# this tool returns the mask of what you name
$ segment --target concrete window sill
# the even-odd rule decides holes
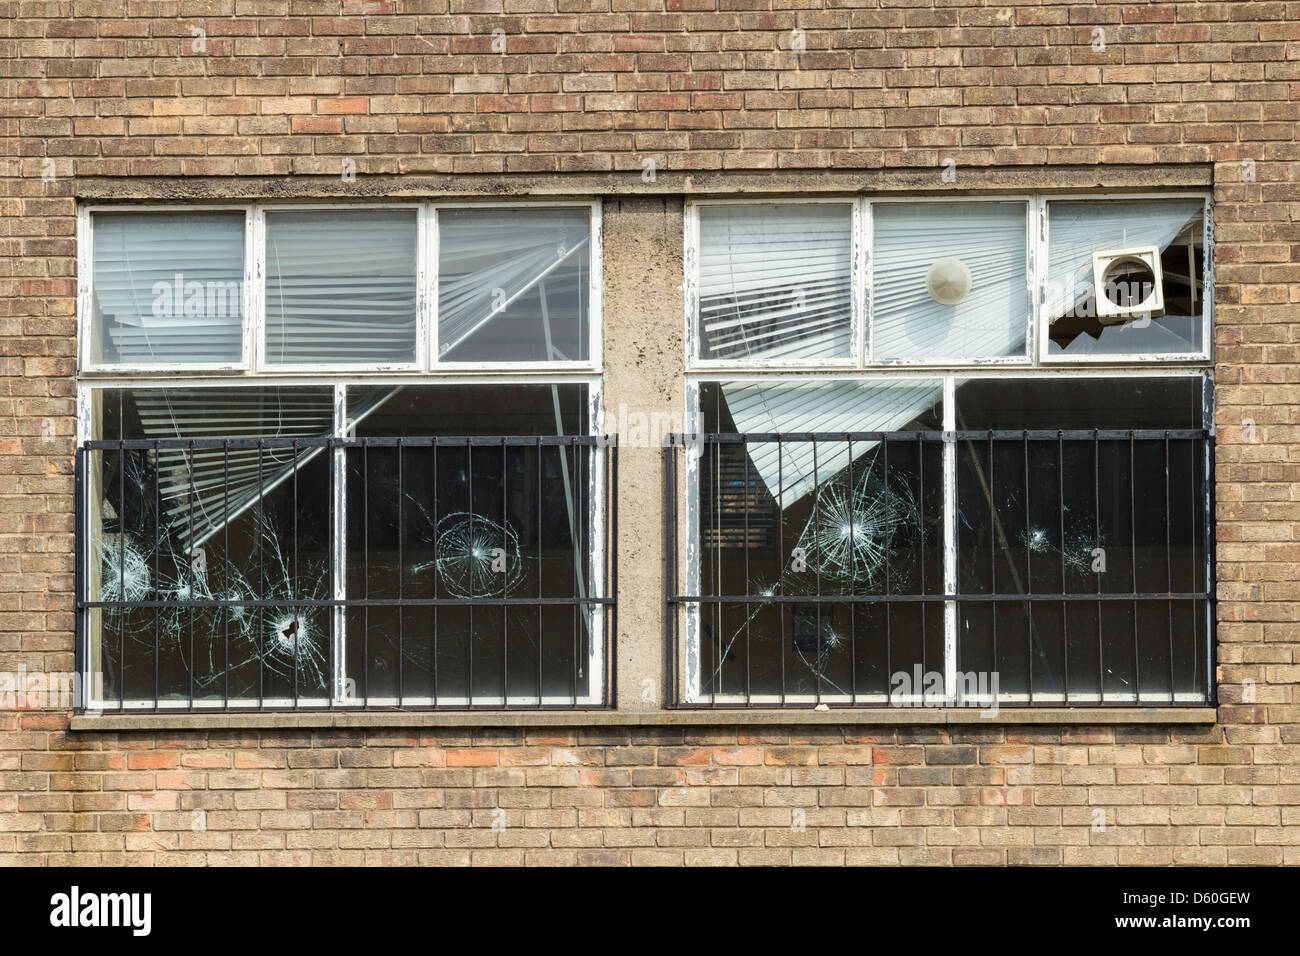
[[[185,714],[76,715],[71,720],[72,731],[131,732],[187,730],[354,728],[525,728],[769,726],[1098,725],[1126,725],[1214,724],[1217,711],[1212,707],[1160,708],[1110,708],[1003,708],[993,717],[974,709],[911,708],[827,711],[778,709],[726,710],[685,709],[645,711],[457,712],[374,712],[352,711],[299,713]]]

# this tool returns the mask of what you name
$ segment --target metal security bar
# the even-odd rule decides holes
[[[671,668],[677,706],[731,707],[894,706],[1200,706],[1214,701],[1213,439],[1202,429],[1035,429],[889,432],[673,435],[669,440]]]
[[[90,709],[161,711],[343,709],[595,709],[613,701],[616,621],[616,438],[532,435],[329,438],[212,438],[85,441],[77,451],[76,607],[78,666]]]

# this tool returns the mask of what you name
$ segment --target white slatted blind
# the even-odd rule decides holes
[[[965,359],[1025,353],[1029,303],[1027,276],[1026,204],[980,202],[976,203],[878,203],[873,208],[874,231],[872,295],[872,330],[875,359]],[[967,265],[972,277],[971,291],[962,302],[951,306],[934,301],[926,287],[927,274],[937,259],[958,258]]]
[[[93,220],[93,275],[92,360],[99,363],[131,365],[174,364],[236,364],[242,357],[244,250],[244,213],[130,214],[95,213]]]
[[[463,345],[490,347],[503,361],[586,359],[585,347],[563,356],[554,354],[555,341],[585,343],[584,295],[578,294],[590,267],[590,212],[586,209],[461,209],[439,211],[439,291],[438,354],[455,361],[454,351]]]
[[[937,382],[876,385],[850,381],[809,384],[723,383],[722,392],[738,433],[838,432],[898,431],[942,400],[942,386]],[[789,507],[849,465],[849,446],[843,441],[812,444],[811,442],[756,443],[748,445],[752,465],[782,509]],[[855,442],[852,451],[859,456],[873,449],[877,442]]]
[[[700,359],[760,358],[774,360],[842,358],[850,356],[852,331],[851,236],[851,206],[844,204],[702,206],[700,210],[699,297]]]
[[[415,209],[322,211],[271,211],[266,215],[266,362],[272,365],[329,364],[408,364],[416,361],[416,301],[417,219]]]

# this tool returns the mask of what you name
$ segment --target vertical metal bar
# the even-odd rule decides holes
[[[715,441],[710,446],[713,457],[712,505],[714,512],[713,528],[714,532],[714,581],[713,596],[723,595],[721,580],[722,546],[721,471],[722,444]],[[716,703],[716,699],[722,688],[723,666],[722,628],[723,603],[719,601],[714,603],[711,615],[714,621],[714,674],[711,682],[710,699],[711,704]]]
[[[541,602],[543,594],[542,580],[544,564],[542,546],[543,533],[542,528],[543,498],[543,445],[539,434],[536,439],[536,458],[537,484],[535,505],[536,521],[537,575],[537,594],[538,602],[536,610],[538,625],[537,689],[539,707],[544,704],[544,692],[543,645],[545,629],[543,621],[543,606]]]
[[[883,494],[885,527],[889,528],[889,503],[890,499],[889,476],[889,457],[888,439],[884,438],[881,442],[883,461]],[[887,693],[890,686],[890,674],[889,663],[891,655],[893,603],[886,600],[884,607],[886,622],[886,683]],[[884,559],[884,590],[886,596],[892,596],[891,561],[890,549],[886,545]],[[925,647],[926,635],[924,624],[925,602],[921,601],[922,624],[921,631],[921,643],[923,656]],[[924,556],[922,556],[922,568],[924,565]],[[924,663],[921,670],[924,674]]]
[[[368,490],[368,438],[361,437],[362,465],[362,497],[361,508],[363,519],[363,592],[366,603],[363,607],[363,641],[362,678],[364,698],[368,707],[370,702],[369,685],[370,662],[369,649],[369,638],[370,584],[371,578],[369,564],[370,551],[369,540],[370,497]],[[435,588],[437,575],[434,574]]]
[[[1024,494],[1025,555],[1026,559],[1025,602],[1027,649],[1027,688],[1029,703],[1034,702],[1034,650],[1035,640],[1032,565],[1032,549],[1029,545],[1031,521],[1030,501],[1029,448],[1028,430],[1024,430],[1022,442]]]
[[[1102,592],[1100,570],[1095,573],[1098,598],[1096,602],[1096,613],[1098,656],[1098,703],[1105,703],[1105,684],[1104,651],[1102,614],[1104,603],[1100,598]],[[1094,475],[1094,514],[1096,547],[1105,551],[1101,543],[1100,518],[1100,455],[1099,430],[1094,428],[1093,451]]]
[[[1059,545],[1061,552],[1061,594],[1065,594],[1067,590],[1065,526],[1064,520],[1065,502],[1064,503],[1063,431],[1058,428],[1058,523]],[[1068,635],[1068,613],[1069,602],[1063,600],[1061,605],[1062,617],[1063,690],[1063,703],[1069,705],[1069,658]]]
[[[1172,521],[1170,491],[1170,446],[1169,431],[1164,431],[1164,481],[1165,501],[1164,514],[1166,549],[1167,593],[1172,593],[1172,553],[1171,530]],[[1169,653],[1169,697],[1171,705],[1175,700],[1174,641],[1173,626],[1173,600],[1166,600],[1167,610]],[[1195,277],[1192,273],[1191,280],[1194,288]]]
[[[89,599],[87,592],[86,555],[90,542],[86,539],[89,532],[89,503],[86,499],[86,449],[79,444],[74,449],[74,667],[81,690],[73,704],[80,710],[90,709],[94,696],[94,682],[89,665],[90,655],[87,645],[86,609],[83,604]]]
[[[502,469],[502,549],[503,573],[501,578],[503,602],[507,595],[506,588],[507,576],[505,562],[509,562],[508,530],[509,514],[508,491],[508,450],[505,437],[501,437]],[[508,604],[502,603],[503,640],[502,655],[502,705],[508,707],[508,617],[510,609]]]
[[[293,608],[292,622],[294,627],[290,649],[293,659],[293,699],[295,710],[299,702],[298,678],[299,662],[299,650],[301,646],[302,625],[299,619],[298,595],[297,588],[299,572],[298,507],[298,439],[294,437],[292,447],[291,485],[292,503],[292,523],[291,527],[293,551],[292,558],[292,578],[289,589]]]
[[[820,561],[814,567],[815,592],[817,600],[815,618],[814,648],[817,655],[818,666],[815,673],[816,681],[815,701],[821,703],[823,680],[821,662],[822,630],[822,597]],[[820,527],[820,488],[817,443],[815,436],[812,441],[813,463],[813,527]]]
[[[745,607],[745,646],[746,657],[745,680],[745,697],[747,704],[752,698],[752,677],[751,606],[749,602],[750,562],[750,537],[749,514],[751,501],[748,444],[741,445],[743,465],[743,528]]]
[[[230,572],[229,539],[229,438],[223,440],[223,590],[228,597],[234,592],[229,583]],[[232,608],[226,607],[223,616],[224,671],[223,684],[223,697],[225,706],[230,707],[230,645],[229,624]]]
[[[260,602],[266,598],[265,579],[265,551],[266,533],[265,518],[264,453],[265,443],[263,438],[257,440],[258,458],[258,493],[257,524],[258,554],[258,614],[255,647],[258,659],[258,709],[264,708],[264,648],[259,645],[268,639],[265,630],[265,608]]]
[[[850,578],[852,591],[850,596],[855,598],[857,591],[855,574],[857,560],[853,510],[852,503],[856,487],[853,474],[853,443],[851,437],[846,436],[848,457],[849,495],[850,506],[848,507],[849,527]],[[850,625],[850,647],[849,658],[850,680],[850,704],[855,704],[858,700],[856,676],[857,672],[856,641],[856,602],[850,599],[849,603]],[[887,466],[883,478],[886,497],[885,517],[888,522],[888,471]],[[887,562],[889,550],[887,545],[885,550]],[[887,454],[888,441],[883,442]]]
[[[189,485],[188,516],[187,525],[189,536],[187,579],[191,582],[188,592],[190,604],[188,611],[189,641],[189,710],[194,708],[194,679],[197,666],[194,625],[194,602],[198,593],[197,571],[195,567],[196,549],[194,541],[194,502],[196,497],[194,483],[194,441],[190,439],[187,460],[187,472]]]
[[[999,604],[996,596],[998,592],[996,581],[997,549],[997,534],[998,520],[995,501],[995,473],[994,469],[995,449],[992,429],[987,438],[988,454],[988,480],[990,517],[989,534],[990,578],[990,592],[995,598],[990,602],[991,626],[992,663],[995,669],[1000,668],[1000,659],[998,655],[997,625]],[[968,450],[974,459],[974,449],[973,444]]]
[[[404,700],[404,581],[405,573],[404,550],[405,523],[404,518],[404,461],[402,436],[398,436],[396,442],[398,489],[397,530],[398,570],[397,576],[398,588],[398,648],[396,702],[401,707]]]
[[[431,443],[432,453],[432,497],[433,521],[435,532],[433,539],[433,559],[435,572],[432,576],[434,600],[438,598],[438,540],[436,530],[438,523],[438,437],[434,436]],[[431,702],[436,707],[438,703],[438,647],[439,625],[439,605],[433,604],[433,650],[432,659],[433,663],[431,679]]]
[[[1135,446],[1134,433],[1130,429],[1129,438],[1130,532],[1131,545],[1130,560],[1132,591],[1135,596],[1138,592],[1137,581],[1137,561],[1136,538],[1135,505],[1136,492],[1135,487]],[[1134,666],[1134,703],[1140,703],[1140,660],[1138,626],[1138,602],[1135,597],[1132,606],[1132,623]]]
[[[778,530],[778,551],[783,573],[786,559],[784,549],[784,493],[783,470],[783,443],[779,433],[777,437],[778,455],[778,471],[777,500],[778,512],[777,516]],[[780,627],[780,703],[783,707],[786,703],[785,627],[785,604],[778,602],[776,606]]]
[[[616,699],[617,687],[617,651],[618,623],[617,586],[618,564],[617,558],[618,538],[618,455],[617,436],[607,445],[607,473],[610,477],[610,492],[606,499],[606,506],[609,510],[609,543],[606,548],[609,589],[606,595],[615,598],[607,616],[608,624],[606,632],[608,667],[608,688],[603,691],[603,702],[608,703]]]
[[[1207,631],[1205,652],[1206,664],[1205,673],[1207,697],[1210,704],[1217,705],[1217,674],[1218,645],[1214,638],[1217,624],[1217,558],[1214,533],[1216,478],[1215,441],[1214,433],[1210,431],[1204,439],[1204,449],[1205,487],[1202,503],[1203,515],[1202,526],[1204,559],[1207,563],[1204,580],[1207,592],[1205,618]]]
[[[473,707],[473,680],[474,606],[472,602],[474,595],[472,565],[472,544],[474,540],[473,525],[474,514],[473,503],[473,490],[474,476],[472,454],[473,442],[471,437],[466,437],[467,466],[467,500],[468,528],[467,539],[470,544],[471,550],[467,564],[468,569],[467,584],[471,602],[467,607],[468,616],[466,674],[466,703],[468,707]]]
[[[154,523],[153,576],[155,594],[159,593],[159,586],[161,582],[160,569],[161,534],[160,528],[161,514],[161,499],[160,484],[161,466],[159,452],[159,441],[155,438],[154,445]],[[152,611],[153,623],[154,709],[158,709],[160,694],[160,624],[161,608],[155,607]],[[224,698],[228,704],[228,690]],[[226,681],[228,685],[228,663]]]
[[[944,474],[944,582],[946,594],[953,595],[957,594],[957,545],[956,514],[957,510],[956,465],[956,407],[954,378],[949,376],[944,379],[944,435],[943,450]],[[945,697],[956,687],[956,672],[958,649],[958,605],[956,600],[946,600],[944,607],[945,641]]]
[[[580,525],[571,518],[569,523],[573,556],[573,568],[571,616],[572,628],[572,657],[571,704],[576,706],[578,692],[581,627],[578,601],[581,597],[581,588],[579,580],[579,564],[582,551],[578,538]],[[565,481],[569,484],[571,501],[577,501],[579,476],[578,472],[578,449],[572,437],[564,435],[562,447],[566,461],[570,459],[568,452],[572,449],[572,463]]]
[[[126,583],[124,554],[126,530],[125,505],[125,487],[124,476],[126,464],[126,453],[124,440],[119,436],[118,445],[119,489],[118,506],[119,572],[117,588],[119,601],[126,602]],[[125,701],[126,667],[125,644],[126,620],[127,608],[124,602],[118,616],[119,630],[118,686],[120,707],[124,709]]]

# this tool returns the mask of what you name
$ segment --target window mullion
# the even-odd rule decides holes
[[[331,506],[333,521],[332,534],[332,599],[341,602],[346,599],[346,556],[347,552],[346,529],[346,449],[335,447],[331,461],[333,499]],[[356,703],[356,693],[349,690],[346,665],[346,609],[341,603],[335,606],[333,616],[333,685],[329,692],[332,699],[340,703]],[[347,385],[335,384],[334,389],[333,435],[337,439],[349,437],[349,424],[347,418]]]
[[[438,364],[438,217],[436,207],[431,204],[421,204],[418,215],[417,318],[417,347],[421,367],[428,371]]]
[[[957,492],[956,485],[956,434],[955,379],[952,375],[943,379],[943,428],[945,433],[942,445],[944,482],[943,515],[943,550],[944,593],[950,595],[957,594],[957,556],[956,523]],[[957,690],[957,603],[949,598],[944,605],[944,666],[945,696],[948,703],[953,703],[952,696]]]
[[[873,248],[872,235],[872,209],[870,201],[864,198],[855,203],[854,233],[855,247],[853,266],[855,276],[854,301],[857,313],[854,331],[858,367],[866,367],[872,360],[871,314],[872,310],[871,264]]]
[[[245,280],[248,290],[246,298],[247,305],[244,327],[244,369],[253,372],[260,371],[264,365],[266,298],[266,267],[265,212],[261,206],[253,206],[248,212],[246,220],[249,250],[249,270]]]

